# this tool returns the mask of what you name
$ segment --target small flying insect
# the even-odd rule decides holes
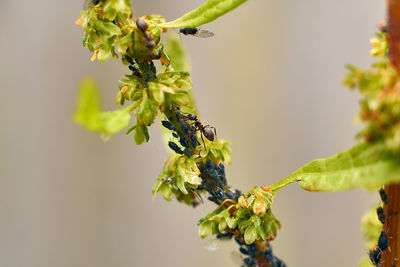
[[[84,9],[85,10],[86,10],[90,9],[96,5],[101,1],[99,0],[85,0],[84,3],[83,7]]]
[[[185,35],[191,35],[202,38],[206,38],[214,36],[214,33],[206,30],[202,30],[198,28],[183,28],[179,29],[179,32]]]

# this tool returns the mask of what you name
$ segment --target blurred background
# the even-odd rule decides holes
[[[26,1],[0,0],[0,120],[0,267],[41,267],[212,266],[235,266],[230,253],[238,248],[234,242],[225,243],[218,252],[207,251],[197,233],[197,220],[216,207],[208,203],[196,209],[175,202],[167,203],[160,196],[151,201],[151,189],[167,156],[157,125],[152,126],[150,144],[135,146],[132,136],[126,137],[123,132],[104,143],[96,133],[89,133],[72,122],[78,84],[82,77],[92,74],[100,84],[104,109],[115,109],[114,100],[119,79],[129,70],[117,61],[102,64],[89,62],[90,52],[81,45],[83,30],[74,23],[82,8],[83,1],[58,1],[48,0]],[[346,62],[366,67],[370,64],[369,42],[384,16],[385,1],[371,0],[278,0],[250,0],[234,11],[202,28],[215,32],[214,38],[205,39],[182,36],[192,59],[192,76],[195,94],[204,123],[217,126],[218,137],[232,141],[233,163],[227,170],[229,184],[246,191],[255,185],[267,186],[286,176],[310,160],[334,154],[355,144],[354,136],[360,127],[351,123],[358,110],[357,94],[340,86]],[[359,259],[366,254],[360,227],[361,216],[379,197],[360,190],[334,193],[309,193],[294,184],[278,193],[272,210],[281,221],[282,229],[272,244],[275,253],[290,266],[319,267],[356,266]],[[163,14],[170,21],[201,4],[203,0],[136,0],[133,4],[135,17],[153,13]]]

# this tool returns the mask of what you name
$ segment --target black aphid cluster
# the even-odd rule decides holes
[[[249,245],[246,244],[243,238],[244,237],[235,236],[235,241],[240,245],[239,250],[245,257],[243,260],[244,264],[243,267],[255,267],[257,266],[256,262],[256,258],[262,256],[264,256],[268,263],[271,267],[286,267],[286,264],[280,259],[274,255],[271,247],[268,241],[265,241],[265,247],[266,247],[265,251],[258,251],[254,243]]]
[[[388,242],[388,238],[385,232],[383,231],[382,230],[378,240],[378,245],[376,249],[372,250],[369,251],[369,257],[371,261],[374,265],[378,266],[380,265],[381,257],[381,253],[388,248],[389,244]],[[383,224],[385,224],[386,220],[386,216],[383,208],[378,206],[377,210],[377,214],[379,221]],[[387,192],[382,187],[379,191],[379,192],[381,199],[384,204],[388,204],[388,197]]]
[[[199,129],[194,126],[193,117],[195,116],[191,114],[185,115],[181,112],[179,107],[174,106],[170,109],[171,113],[168,115],[168,119],[161,122],[164,127],[172,131],[172,135],[178,140],[179,144],[173,141],[169,141],[168,144],[169,148],[178,154],[182,154],[189,157],[199,150],[197,148],[200,144],[198,140],[198,133]],[[208,199],[214,202],[218,205],[228,198],[236,201],[242,193],[238,190],[231,189],[227,184],[224,165],[220,162],[217,166],[212,160],[208,159],[204,164],[199,164],[198,167],[200,171],[200,177],[202,178],[202,182],[196,190],[206,190],[210,195]]]
[[[179,140],[179,144],[173,141],[169,141],[168,145],[170,149],[179,154],[185,155],[189,157],[196,153],[200,144],[198,140],[198,133],[199,129],[194,126],[190,116],[193,114],[185,115],[181,112],[179,107],[173,107],[166,113],[167,119],[161,122],[164,127],[172,131],[172,135]],[[234,189],[227,185],[224,165],[222,163],[216,164],[209,158],[203,163],[198,165],[202,182],[196,190],[206,191],[211,195],[207,198],[218,205],[227,199],[231,199],[237,201],[242,194],[240,190]],[[250,267],[257,266],[256,261],[256,257],[264,256],[271,267],[286,267],[285,263],[274,255],[269,242],[265,241],[266,251],[257,251],[255,244],[246,245],[243,236],[238,236],[231,232],[226,233],[219,233],[216,237],[219,239],[231,239],[233,236],[240,247],[239,250],[244,255],[243,262],[245,267]],[[196,199],[193,199],[192,206],[196,206],[198,203]]]
[[[140,68],[138,64],[130,57],[129,56],[125,56],[125,60],[130,64],[128,67],[132,72],[134,76],[135,76],[142,79],[143,78],[146,85],[152,79],[156,79],[157,77],[157,70],[153,61],[149,61],[147,64],[143,64],[142,68]]]

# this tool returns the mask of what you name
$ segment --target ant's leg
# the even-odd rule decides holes
[[[201,196],[196,190],[192,189],[191,190],[197,198],[202,204],[204,204],[203,200]]]
[[[209,127],[212,128],[213,128],[215,135],[216,139],[218,139],[217,136],[216,128],[212,126]]]
[[[201,135],[201,139],[202,139],[205,150],[207,151],[207,149],[205,145],[205,142],[203,138],[203,134],[200,130]]]

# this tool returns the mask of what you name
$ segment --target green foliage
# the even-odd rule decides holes
[[[330,191],[345,190],[358,187],[363,187],[369,189],[375,189],[384,184],[400,181],[399,155],[400,149],[400,96],[399,77],[387,59],[388,49],[386,33],[378,33],[371,43],[373,47],[371,55],[380,59],[372,65],[372,70],[366,70],[350,65],[346,66],[349,71],[342,83],[351,88],[358,88],[361,95],[359,119],[366,122],[366,128],[357,136],[364,138],[362,142],[350,149],[341,152],[327,159],[318,159],[308,163],[284,179],[271,186],[276,191],[294,182],[299,182],[303,189],[314,191]]]
[[[215,210],[199,221],[199,234],[203,239],[210,234],[216,234],[226,232],[235,232],[236,235],[240,234],[244,235],[244,239],[247,245],[253,243],[257,240],[261,241],[274,239],[280,226],[280,223],[271,212],[271,209],[273,194],[270,188],[265,188],[255,187],[245,195],[240,197],[237,202],[228,199],[224,202]]]
[[[88,78],[81,82],[78,98],[76,111],[74,115],[74,122],[83,126],[90,131],[97,131],[101,133],[106,137],[109,137],[115,134],[129,125],[130,117],[131,119],[130,112],[132,107],[128,107],[124,109],[106,112],[102,112],[98,87],[92,79]]]
[[[370,40],[373,47],[371,51],[371,55],[378,58],[378,61],[372,64],[371,70],[366,70],[350,65],[346,66],[349,72],[343,80],[343,84],[351,88],[358,88],[361,96],[360,104],[361,108],[359,116],[360,120],[366,123],[366,127],[358,136],[368,141],[378,141],[383,140],[385,144],[386,149],[396,152],[400,152],[400,96],[399,77],[396,71],[392,67],[387,57],[388,47],[386,34],[378,33],[376,38]]]
[[[318,159],[308,163],[284,179],[271,186],[274,191],[286,186],[291,183],[299,181],[302,188],[311,191],[330,191],[347,190],[352,188],[361,187],[370,189],[377,188],[387,183],[400,181],[400,167],[398,157],[385,150],[384,143],[378,142],[373,144],[362,142],[352,148],[341,152],[327,159]]]
[[[179,18],[173,21],[161,24],[160,27],[165,28],[179,27],[182,28],[197,27],[204,24],[208,23],[216,19],[221,16],[234,9],[245,2],[247,0],[209,0],[199,7],[191,11]]]

